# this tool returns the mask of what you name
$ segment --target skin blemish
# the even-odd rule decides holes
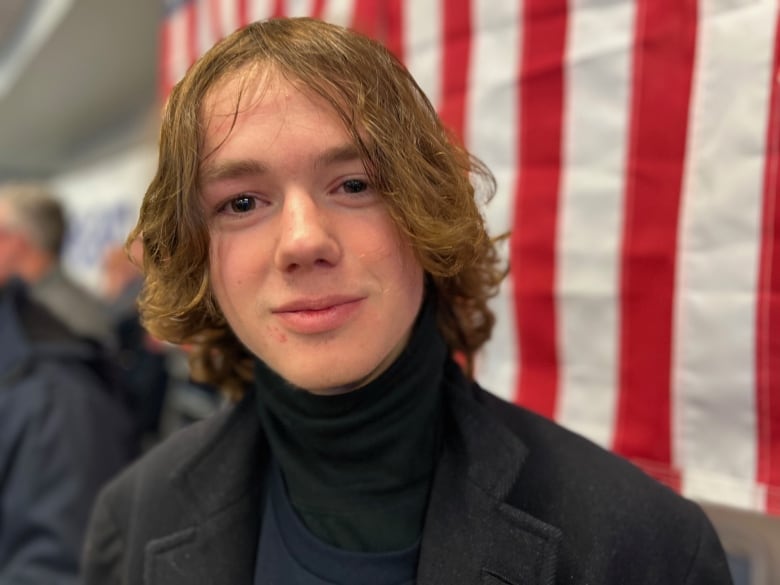
[[[269,326],[268,329],[269,336],[279,343],[286,343],[288,339],[287,334],[279,328],[275,326]]]

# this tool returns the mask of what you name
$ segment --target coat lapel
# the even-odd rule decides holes
[[[546,585],[554,582],[557,553],[561,531],[506,503],[505,499],[516,482],[528,451],[522,442],[483,411],[483,407],[473,399],[465,381],[456,371],[449,371],[447,402],[449,406],[445,424],[445,443],[434,481],[423,534],[417,580],[418,585]],[[191,513],[191,521],[183,523],[181,529],[146,545],[144,585],[253,584],[257,541],[261,519],[263,473],[267,465],[267,447],[256,417],[254,400],[250,395],[203,440],[203,448],[173,471],[173,484]]]
[[[249,396],[218,426],[213,434],[202,441],[204,448],[179,466],[172,474],[172,483],[191,512],[191,521],[179,531],[148,543],[145,554],[144,582],[149,585],[236,584],[249,584],[253,582],[257,541],[261,519],[261,501],[262,472],[267,464],[267,450],[256,415],[253,396]]]
[[[522,442],[485,413],[482,406],[471,397],[471,389],[458,373],[450,370],[447,398],[450,416],[446,422],[444,451],[435,475],[424,531],[417,579],[418,585],[472,585],[477,583],[501,585],[525,585],[548,584],[554,582],[558,543],[562,535],[559,530],[506,503],[506,498],[516,481],[528,451]]]

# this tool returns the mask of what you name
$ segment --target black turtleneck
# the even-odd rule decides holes
[[[421,533],[428,494],[438,453],[442,377],[447,348],[436,327],[434,309],[428,301],[423,306],[406,349],[386,371],[367,385],[348,393],[337,395],[316,395],[294,387],[261,362],[257,360],[256,379],[259,413],[273,456],[281,469],[291,502],[308,529],[326,543],[346,550],[376,552],[402,549],[416,543]]]

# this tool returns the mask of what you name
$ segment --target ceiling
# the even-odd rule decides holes
[[[45,178],[67,170],[72,164],[103,145],[112,143],[117,135],[130,136],[144,125],[156,103],[157,84],[158,32],[163,0],[0,0],[0,179],[34,177]]]

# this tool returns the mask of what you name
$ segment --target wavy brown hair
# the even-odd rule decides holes
[[[294,18],[255,22],[226,37],[198,60],[174,88],[164,110],[160,136],[158,168],[142,202],[139,219],[128,240],[143,237],[146,284],[140,300],[142,319],[153,335],[175,343],[192,344],[191,363],[194,377],[216,385],[237,399],[251,376],[253,355],[237,340],[217,305],[209,283],[209,235],[199,195],[199,169],[208,152],[204,152],[204,100],[219,83],[235,75],[246,83],[271,71],[324,98],[332,106],[354,140],[373,185],[383,195],[388,211],[403,235],[410,240],[429,281],[428,293],[437,296],[438,325],[450,349],[463,357],[470,375],[473,355],[489,337],[495,318],[488,306],[506,272],[495,245],[487,233],[477,198],[489,199],[495,191],[495,181],[488,169],[451,138],[424,94],[405,68],[380,44],[352,31],[312,19]],[[243,105],[241,93],[235,97],[235,115]]]

